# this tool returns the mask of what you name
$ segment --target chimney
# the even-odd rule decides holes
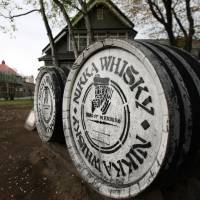
[[[2,64],[5,65],[5,61],[3,60],[2,59]]]

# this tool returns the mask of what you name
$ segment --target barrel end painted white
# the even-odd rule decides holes
[[[43,67],[40,71],[37,77],[36,82],[34,100],[34,107],[36,122],[36,126],[39,135],[42,141],[45,142],[54,141],[63,142],[64,138],[62,122],[62,101],[64,85],[66,80],[67,75],[67,71],[62,70],[61,68],[49,67]]]

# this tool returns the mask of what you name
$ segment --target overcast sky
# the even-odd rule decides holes
[[[5,59],[6,64],[11,67],[16,69],[19,74],[26,75],[34,75],[35,79],[38,71],[37,72],[38,67],[43,65],[43,63],[38,61],[38,59],[42,54],[42,50],[44,46],[48,43],[48,38],[45,31],[43,23],[39,14],[33,13],[25,17],[21,17],[16,19],[16,26],[18,30],[13,33],[13,37],[10,36],[10,33],[5,34],[0,31],[0,62]]]

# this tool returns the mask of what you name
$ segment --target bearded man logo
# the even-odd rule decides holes
[[[94,112],[96,108],[100,108],[101,111],[104,116],[106,114],[111,103],[112,93],[113,95],[113,89],[110,87],[109,86],[110,79],[108,78],[101,78],[99,74],[97,74],[94,78],[95,94],[95,98],[96,99],[92,100],[92,113]]]

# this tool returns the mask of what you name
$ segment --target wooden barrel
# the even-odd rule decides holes
[[[176,151],[175,150],[174,163],[176,165],[178,165],[182,163],[187,155],[190,149],[191,138],[192,132],[192,107],[191,97],[188,90],[186,86],[186,79],[180,74],[182,74],[182,70],[178,70],[183,68],[175,65],[177,64],[172,60],[170,55],[168,55],[159,48],[160,47],[168,49],[169,51],[171,50],[167,47],[163,47],[159,45],[150,44],[146,43],[141,43],[149,49],[156,55],[158,59],[163,65],[167,71],[173,83],[178,98],[178,102],[180,113],[181,124],[180,125],[180,133],[179,142],[178,140],[179,145]],[[174,167],[173,163],[170,165]],[[174,54],[173,50],[171,54]]]
[[[34,99],[34,108],[36,120],[36,127],[38,131],[39,136],[43,142],[54,141],[64,141],[63,127],[62,122],[62,107],[63,93],[64,87],[68,73],[68,70],[66,69],[51,67],[45,67],[41,68],[36,80],[35,92]]]
[[[74,63],[66,82],[63,99],[63,124],[66,143],[73,162],[83,179],[94,189],[103,195],[114,198],[126,198],[135,196],[146,189],[156,178],[161,171],[181,165],[190,150],[191,138],[192,134],[197,131],[196,127],[198,114],[194,115],[195,109],[193,104],[199,102],[199,94],[200,82],[197,73],[193,68],[191,63],[184,59],[181,53],[177,52],[168,47],[164,46],[132,41],[112,40],[110,39],[103,42],[97,42],[85,50]]]
[[[192,115],[192,134],[190,152],[192,154],[198,149],[200,148],[200,142],[199,144],[200,136],[199,132],[200,126],[199,120],[200,118],[200,106],[199,108],[200,102],[200,62],[197,60],[190,54],[177,48],[169,46],[162,46],[157,44],[150,44],[156,46],[162,51],[169,56],[171,60],[175,63],[184,80],[185,84],[188,89],[188,92],[191,103]]]

